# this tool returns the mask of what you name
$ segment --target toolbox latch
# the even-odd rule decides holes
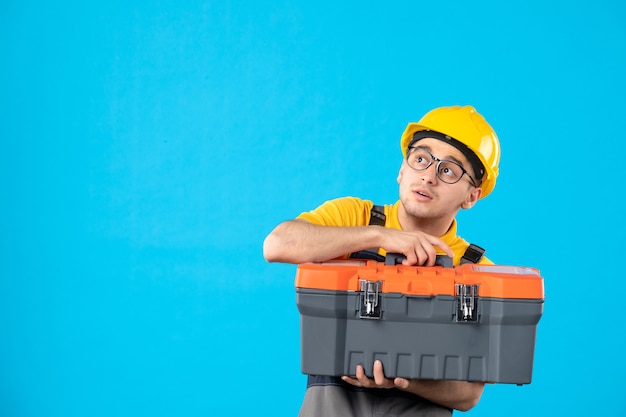
[[[458,322],[476,322],[478,319],[478,284],[455,284],[456,290],[457,305],[456,320]]]
[[[381,319],[380,296],[382,281],[375,281],[359,280],[360,288],[360,308],[359,317],[367,319]]]

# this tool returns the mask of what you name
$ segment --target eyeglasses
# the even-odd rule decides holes
[[[413,169],[417,171],[423,171],[430,167],[434,161],[437,161],[436,170],[436,177],[445,183],[452,184],[458,183],[465,173],[471,181],[473,186],[477,187],[476,183],[469,173],[457,162],[449,160],[442,160],[437,158],[424,148],[419,146],[409,147],[406,158],[407,164]]]

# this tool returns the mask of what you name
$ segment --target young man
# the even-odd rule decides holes
[[[348,256],[352,253],[371,248],[380,248],[379,253],[393,252],[405,254],[404,264],[433,266],[439,253],[453,257],[453,264],[458,266],[470,243],[456,235],[457,227],[455,217],[460,209],[468,209],[491,192],[495,186],[500,155],[499,142],[494,130],[472,106],[439,107],[429,112],[417,123],[409,123],[401,139],[401,147],[404,157],[397,179],[400,199],[393,205],[384,206],[384,225],[370,225],[373,202],[349,197],[329,201],[314,210],[300,214],[296,219],[279,224],[264,240],[264,255],[267,261],[292,263],[319,262]],[[372,378],[367,377],[363,368],[358,365],[355,375],[339,378],[311,376],[301,411],[300,417],[319,416],[450,416],[453,409],[465,411],[475,406],[482,395],[484,383],[441,380],[409,380],[402,378],[386,379],[380,361],[375,361]],[[491,264],[487,258],[483,257],[477,262]]]

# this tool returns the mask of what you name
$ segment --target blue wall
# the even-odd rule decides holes
[[[535,1],[401,2],[342,5],[335,1],[74,2],[6,1],[0,6],[0,181],[3,197],[0,212],[0,415],[49,417],[149,415],[153,416],[296,415],[305,388],[299,369],[299,319],[293,291],[294,265],[265,264],[261,251],[262,239],[278,223],[333,197],[352,195],[392,204],[397,198],[396,174],[401,158],[398,142],[406,123],[439,105],[473,104],[499,133],[503,151],[497,188],[491,196],[460,216],[460,235],[485,247],[495,262],[538,267],[544,275],[547,299],[538,330],[533,384],[525,386],[489,385],[480,404],[467,415],[488,416],[569,415],[626,415],[621,378],[626,372],[621,335],[623,331],[622,203],[626,69],[626,8],[617,1]]]

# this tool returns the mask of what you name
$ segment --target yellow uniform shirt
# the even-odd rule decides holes
[[[369,224],[371,210],[374,205],[372,201],[351,197],[345,197],[327,201],[317,208],[311,211],[300,214],[297,218],[304,220],[317,225],[328,226],[364,226]],[[457,224],[455,219],[448,230],[444,235],[439,237],[452,249],[454,255],[453,264],[458,265],[469,244],[469,243],[457,235]],[[398,208],[401,203],[398,201],[393,205],[384,205],[386,220],[385,227],[402,230],[398,216]],[[482,264],[493,264],[489,259],[483,256],[479,263]],[[385,255],[385,251],[381,248],[378,253]],[[347,253],[345,257],[350,256]],[[443,254],[443,252],[437,252]]]

